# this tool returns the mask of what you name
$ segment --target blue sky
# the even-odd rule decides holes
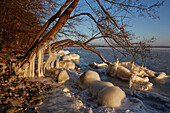
[[[162,6],[159,10],[158,8],[158,13],[157,13],[160,17],[160,21],[159,19],[155,19],[140,17],[136,17],[132,19],[130,23],[133,26],[130,29],[138,36],[148,38],[155,37],[156,39],[155,43],[152,45],[155,45],[160,46],[158,45],[165,46],[170,46],[170,0],[166,0],[164,4],[164,6]]]

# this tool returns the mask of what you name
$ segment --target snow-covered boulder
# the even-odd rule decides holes
[[[101,90],[98,95],[97,100],[98,103],[108,107],[112,107],[117,108],[121,106],[122,102],[125,98],[126,96],[124,91],[123,90],[116,86],[111,86],[113,87],[106,87]]]
[[[104,88],[106,87],[115,86],[110,82],[99,81],[95,81],[91,83],[89,89],[90,93],[91,93],[93,98],[96,98],[99,92],[100,91]]]
[[[62,70],[57,76],[56,79],[58,83],[62,83],[70,79],[70,78],[66,70]]]
[[[80,77],[78,81],[78,84],[82,90],[83,89],[89,88],[90,84],[95,81],[100,81],[101,80],[99,74],[97,72],[89,70],[89,71],[84,72]]]
[[[71,54],[69,55],[64,55],[62,58],[63,62],[64,61],[77,60],[81,59],[79,58],[81,57],[77,54]]]
[[[68,61],[72,60],[70,56],[68,55],[64,55],[62,58],[63,61]]]
[[[72,60],[79,60],[80,58],[81,57],[77,54],[71,54],[68,56],[70,56]]]
[[[70,69],[75,69],[75,63],[71,61],[63,61],[60,65],[61,68]]]

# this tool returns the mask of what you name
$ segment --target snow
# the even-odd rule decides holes
[[[170,110],[170,98],[164,96],[154,92],[144,91],[137,91],[140,90],[148,90],[153,84],[148,81],[148,77],[163,78],[167,75],[163,73],[158,73],[148,69],[146,67],[140,66],[130,62],[119,62],[118,60],[112,64],[109,65],[107,71],[112,77],[118,77],[122,79],[130,79],[130,82],[132,82],[132,87],[136,87],[133,89],[125,88],[119,88],[123,91],[120,92],[125,92],[126,97],[121,105],[109,107],[103,106],[100,104],[108,105],[99,100],[105,95],[101,93],[98,99],[94,98],[94,93],[87,88],[83,88],[83,90],[79,87],[80,83],[85,86],[84,78],[80,77],[87,69],[77,71],[73,69],[67,68],[69,66],[63,66],[66,61],[59,61],[60,57],[64,55],[69,54],[68,50],[67,52],[61,51],[52,53],[49,47],[49,56],[43,67],[42,64],[44,51],[39,49],[38,54],[38,71],[39,77],[47,74],[44,69],[53,70],[54,66],[54,62],[56,62],[56,68],[66,68],[70,79],[64,83],[58,83],[53,80],[55,79],[51,77],[39,78],[35,78],[35,64],[36,54],[32,54],[29,59],[29,62],[25,63],[22,68],[19,68],[18,73],[23,73],[23,77],[33,77],[29,80],[35,81],[39,81],[49,85],[53,87],[51,91],[48,91],[44,93],[45,98],[44,103],[38,107],[40,113],[44,113],[48,112],[53,113],[58,112],[62,113],[69,112],[67,113],[76,112],[85,112],[90,113],[94,112],[101,113],[112,113],[119,112],[117,113],[123,112],[130,113],[134,112],[141,113],[157,113],[161,112],[168,113]],[[123,69],[125,76],[121,74]],[[74,63],[71,67],[75,67]],[[120,100],[125,97],[123,95]],[[115,98],[117,96],[110,96]],[[96,90],[97,85],[94,89]],[[101,79],[96,79],[99,81]],[[136,88],[138,90],[133,90]],[[44,70],[44,75],[43,72],[43,68]],[[53,73],[54,75],[57,73]]]

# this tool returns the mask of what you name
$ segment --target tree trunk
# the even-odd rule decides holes
[[[42,39],[38,42],[38,38],[37,41],[36,39],[34,44],[34,41],[32,45],[33,45],[26,53],[22,60],[22,65],[26,59],[27,61],[27,57],[28,57],[30,53],[35,53],[38,46],[48,40],[50,36],[54,36],[60,31],[67,21],[70,16],[71,13],[78,4],[79,0],[74,0],[69,6],[63,13],[59,18],[59,19],[55,25]],[[66,4],[67,3],[65,6],[66,6],[73,0],[67,0]],[[46,22],[48,23],[44,25],[44,29],[46,29],[46,26],[50,25],[49,24],[49,22]],[[42,34],[41,32],[46,31],[44,30],[43,30],[39,33]],[[55,19],[55,16],[54,17]]]

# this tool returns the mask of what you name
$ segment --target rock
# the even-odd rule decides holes
[[[33,100],[39,100],[43,99],[43,96],[39,95],[36,95],[30,98]]]
[[[101,80],[99,74],[97,72],[89,70],[89,71],[84,72],[80,77],[78,81],[78,84],[82,90],[83,89],[89,88],[91,82],[96,81],[100,81]]]
[[[80,66],[79,68],[78,66],[77,71],[81,70]]]
[[[95,81],[91,83],[89,89],[90,93],[92,94],[93,98],[96,98],[99,92],[100,91],[104,88],[106,87],[115,86],[110,82],[99,81]]]
[[[8,102],[6,98],[1,98],[0,100],[2,101],[0,103],[3,104],[8,104]]]
[[[16,87],[16,89],[24,89],[25,87],[26,86],[22,84],[18,84]]]
[[[70,79],[70,78],[66,70],[62,70],[58,75],[56,79],[57,79],[57,82],[62,83]]]
[[[123,98],[124,100],[126,96],[124,91],[122,91],[119,87],[115,86],[111,86],[113,87],[106,87],[101,90],[98,95],[97,100],[98,103],[108,107],[112,107],[116,108],[120,107],[123,100]]]
[[[63,92],[70,92],[70,89],[69,88],[65,88],[64,87]]]
[[[17,109],[16,107],[11,107],[13,108],[9,108],[7,111],[6,109],[6,113],[15,113]]]

